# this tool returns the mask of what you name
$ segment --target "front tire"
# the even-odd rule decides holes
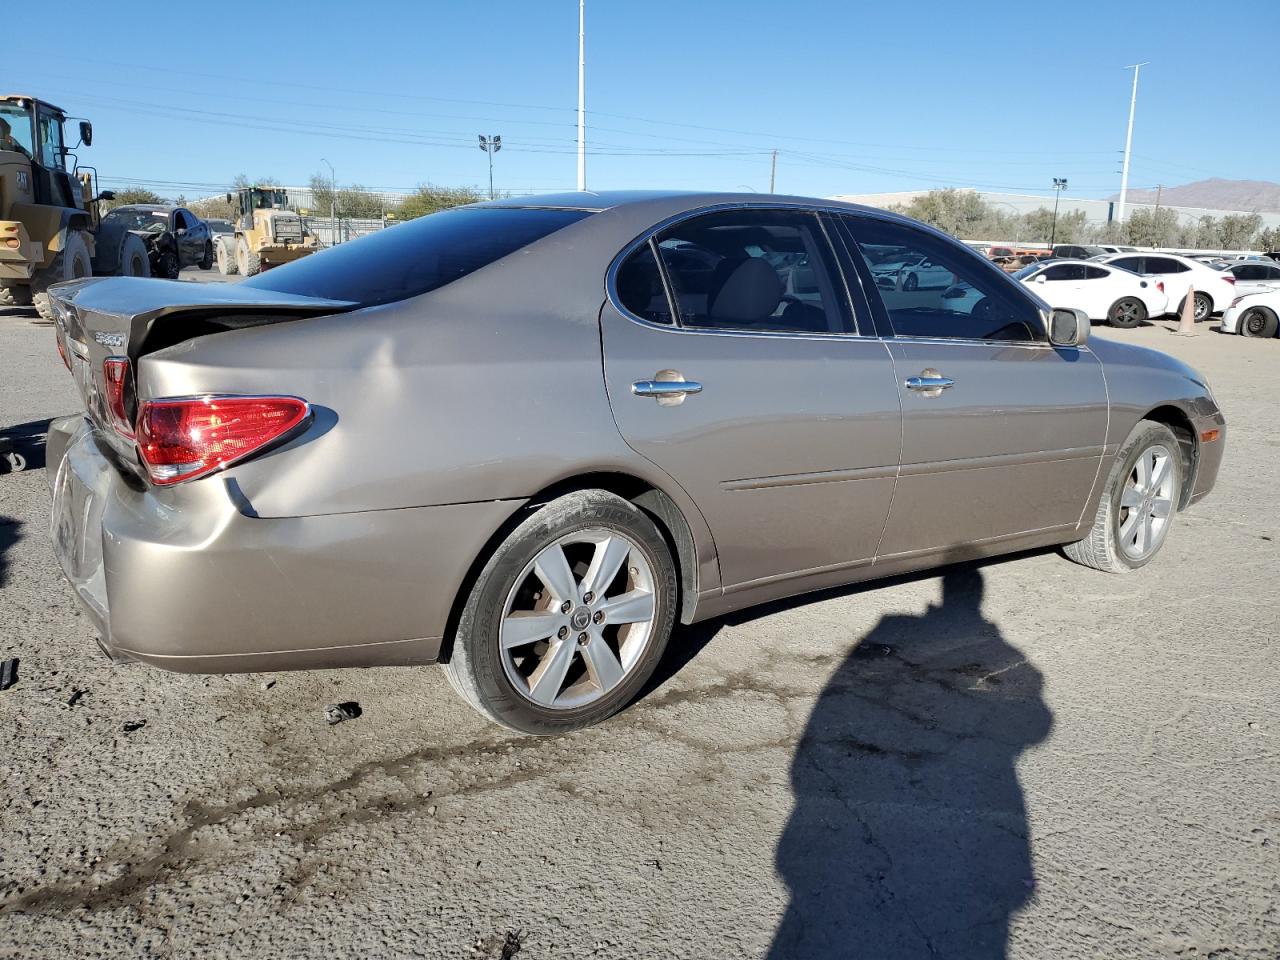
[[[133,234],[126,234],[121,246],[120,265],[120,275],[130,277],[138,277],[147,278],[151,277],[150,263],[145,245],[141,238]]]
[[[677,585],[675,566],[664,539],[652,520],[632,503],[603,490],[588,490],[569,494],[543,506],[517,526],[490,557],[478,577],[462,611],[446,673],[455,690],[480,713],[513,730],[534,735],[557,735],[600,722],[627,706],[647,682],[663,654],[675,620]]]
[[[218,272],[224,276],[236,275],[239,271],[234,254],[230,247],[229,242],[221,239],[216,246],[216,256]]]
[[[1108,311],[1107,318],[1110,325],[1120,328],[1135,328],[1147,319],[1147,310],[1142,301],[1133,297],[1125,297],[1117,301]]]
[[[1111,573],[1126,573],[1149,563],[1163,546],[1180,502],[1183,479],[1183,470],[1178,439],[1166,425],[1144,419],[1139,422],[1118,454],[1101,496],[1090,533],[1086,538],[1063,548],[1067,557],[1078,563]]]
[[[209,270],[213,267],[214,258],[213,245],[211,240],[206,242],[204,254],[199,264],[199,269],[205,270]]]
[[[1275,338],[1279,324],[1276,313],[1264,307],[1253,307],[1241,313],[1238,323],[1238,330],[1241,336],[1261,338]]]
[[[919,279],[917,275],[913,273],[909,273],[903,280],[903,290],[908,291],[915,291],[919,286]]]
[[[10,286],[0,284],[0,306],[9,307],[29,307],[32,303],[32,294],[30,286],[25,284],[17,284]]]
[[[236,263],[238,271],[243,277],[250,277],[259,273],[261,268],[260,258],[258,254],[252,250],[244,239],[240,238],[237,242],[236,255]]]

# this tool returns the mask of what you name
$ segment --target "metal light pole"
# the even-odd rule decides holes
[[[769,191],[771,194],[775,192],[777,157],[778,152],[775,148],[772,152],[771,163],[770,182]]]
[[[332,231],[331,238],[331,246],[336,246],[338,242],[338,227],[336,215],[336,177],[333,166],[327,159],[321,158],[323,162],[330,166],[331,176],[331,227]]]
[[[495,199],[493,181],[493,154],[497,152],[501,149],[501,135],[495,135],[487,137],[484,135],[479,135],[479,147],[488,154],[489,160],[489,200]]]
[[[1128,179],[1129,173],[1133,127],[1136,105],[1136,97],[1140,67],[1150,62],[1142,62],[1125,68],[1134,70],[1133,83],[1122,170],[1122,179],[1118,210],[1118,221],[1123,223],[1125,217]]]
[[[1066,178],[1055,178],[1053,180],[1053,187],[1055,191],[1055,203],[1051,230],[1050,247],[1052,248],[1056,239],[1056,221],[1058,217],[1058,212],[1060,195],[1063,190],[1067,188],[1068,182]]]
[[[579,0],[578,89],[577,130],[577,191],[586,191],[585,113],[585,0]]]

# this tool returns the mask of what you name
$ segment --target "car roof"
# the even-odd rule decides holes
[[[720,205],[791,206],[848,210],[912,222],[917,222],[882,209],[830,199],[772,193],[656,190],[610,190],[559,193],[513,197],[478,203],[474,207],[571,209],[597,212],[636,209],[668,208],[676,212]]]
[[[161,211],[168,212],[179,208],[175,206],[159,204],[124,204],[114,208],[108,213],[123,210],[128,210]]]

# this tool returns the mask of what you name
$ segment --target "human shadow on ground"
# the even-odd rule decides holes
[[[1033,897],[1035,885],[1025,805],[1015,766],[1022,751],[1047,737],[1053,719],[1041,696],[1041,675],[981,612],[984,582],[977,565],[960,565],[943,573],[942,601],[922,615],[889,615],[863,638],[830,678],[809,718],[790,768],[795,804],[776,851],[776,867],[791,896],[768,955],[773,960],[847,958],[1004,957],[1010,918]]]

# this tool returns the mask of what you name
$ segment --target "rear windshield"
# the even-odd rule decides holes
[[[442,287],[589,215],[577,210],[513,208],[460,208],[436,213],[383,230],[262,273],[244,282],[242,286],[292,294],[355,302],[363,307],[403,300]]]

